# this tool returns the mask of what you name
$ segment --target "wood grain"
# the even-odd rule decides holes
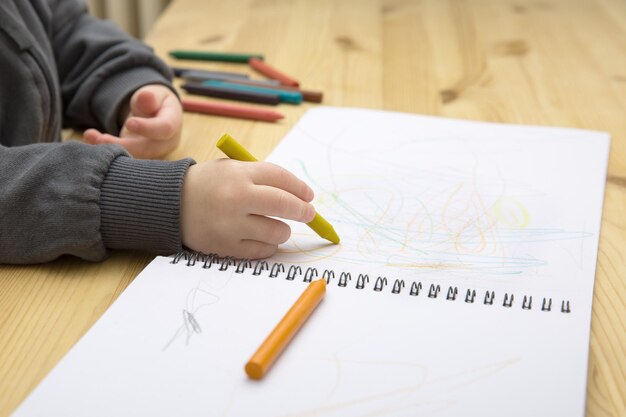
[[[178,0],[170,5],[147,40],[165,60],[169,49],[183,48],[265,53],[267,62],[298,79],[304,88],[324,91],[324,104],[391,110],[497,122],[564,126],[609,131],[612,139],[593,307],[587,397],[587,416],[626,417],[626,215],[626,2],[619,0],[338,0],[230,0]],[[103,263],[91,264],[67,257],[43,266],[0,266],[0,417],[9,415],[63,355],[97,319],[150,259],[136,253],[117,253]],[[214,144],[227,131],[259,158],[264,158],[313,103],[299,106],[282,105],[278,108],[287,118],[274,124],[186,113],[183,143],[169,158],[192,156],[199,161],[221,157]],[[236,64],[187,62],[187,66],[208,69],[253,72]]]

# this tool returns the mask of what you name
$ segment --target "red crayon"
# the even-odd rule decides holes
[[[297,87],[299,86],[299,82],[292,78],[271,67],[264,62],[256,58],[251,58],[247,61],[251,67],[270,78],[280,81],[284,85]]]
[[[284,116],[278,112],[249,106],[242,106],[208,101],[183,98],[182,101],[183,109],[188,112],[194,112],[240,118],[273,122],[283,118]]]

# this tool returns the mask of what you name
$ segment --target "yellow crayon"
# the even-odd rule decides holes
[[[225,134],[217,141],[217,147],[223,151],[229,158],[244,161],[248,161],[252,162],[258,160],[233,138],[229,134]],[[306,224],[321,237],[330,241],[333,243],[338,244],[340,240],[332,225],[320,215],[317,212],[314,218],[311,222]]]

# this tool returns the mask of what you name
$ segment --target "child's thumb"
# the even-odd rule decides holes
[[[149,117],[154,115],[159,111],[160,105],[158,99],[154,93],[150,91],[144,90],[137,93],[131,103],[131,110],[133,115],[143,117]]]

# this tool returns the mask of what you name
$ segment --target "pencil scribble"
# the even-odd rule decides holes
[[[193,336],[202,332],[202,329],[196,316],[200,310],[204,309],[213,304],[217,303],[220,300],[218,296],[201,288],[199,285],[190,290],[186,297],[187,301],[186,308],[182,308],[182,324],[176,330],[173,335],[163,347],[162,351],[166,351],[173,343],[180,339],[184,339],[184,345],[188,346]]]

